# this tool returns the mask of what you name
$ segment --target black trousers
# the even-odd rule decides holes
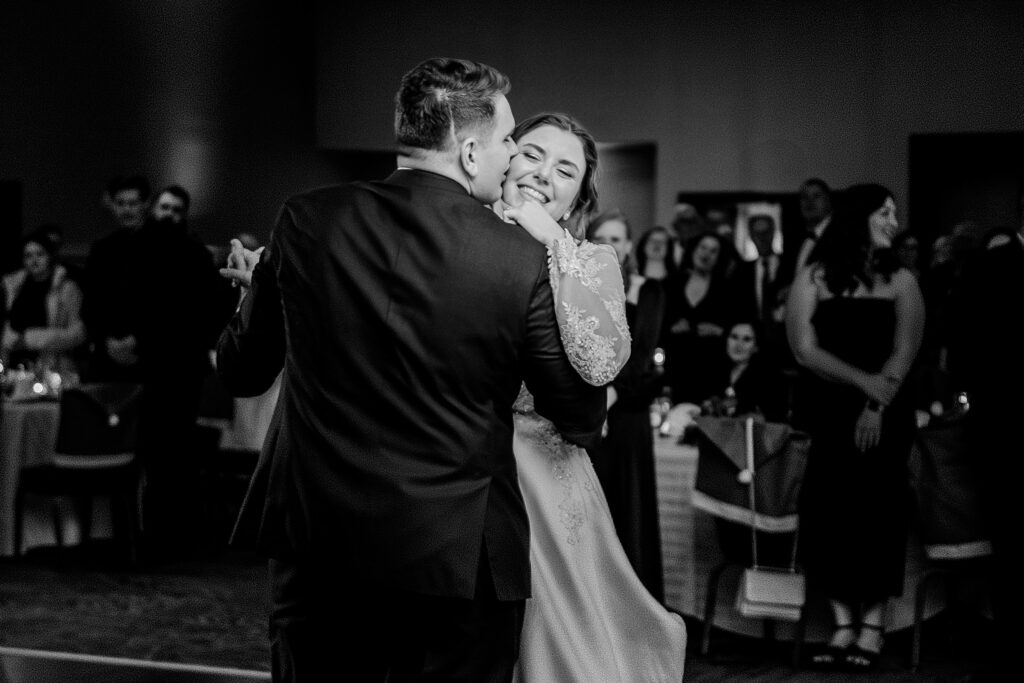
[[[272,559],[269,565],[272,595],[270,626],[273,681],[295,683],[331,681],[404,683],[414,681],[428,683],[510,683],[518,653],[525,601],[500,601],[495,598],[492,580],[485,561],[480,563],[478,589],[475,599],[430,596],[371,586],[347,576],[340,566],[328,561],[306,558],[285,560]]]
[[[993,667],[1005,672],[1008,666],[1019,666],[1019,651],[1024,638],[1024,592],[1020,587],[1021,564],[1017,558],[1021,545],[1021,530],[1024,519],[1021,497],[1021,483],[1024,479],[1024,462],[1021,458],[1020,416],[1024,406],[1019,399],[988,402],[983,396],[972,399],[969,425],[972,451],[980,465],[984,500],[993,549],[992,564],[992,605],[995,627]]]
[[[201,504],[200,460],[196,442],[196,427],[202,383],[202,375],[182,372],[175,377],[144,378],[138,438],[138,453],[146,478],[143,502],[143,520],[148,554],[176,558],[201,546],[205,532]]]

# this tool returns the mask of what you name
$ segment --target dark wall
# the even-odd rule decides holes
[[[0,176],[23,181],[25,230],[48,221],[63,225],[71,249],[83,249],[106,224],[99,197],[111,176],[144,172],[155,187],[179,182],[193,193],[192,223],[210,242],[221,243],[242,229],[266,238],[280,202],[290,193],[335,179],[337,173],[314,145],[315,47],[312,41],[314,14],[308,3],[255,3],[238,0],[183,2],[148,0],[144,2],[58,3],[10,3],[0,26]]]
[[[657,146],[657,221],[669,222],[678,191],[752,190],[793,192],[807,176],[821,176],[836,187],[873,180],[894,187],[902,216],[906,217],[908,137],[914,133],[1021,130],[1024,93],[1018,73],[1024,61],[1024,2],[936,0],[885,3],[874,0],[789,0],[782,2],[726,0],[560,3],[547,0],[521,0],[491,12],[468,0],[428,3],[381,0],[371,3],[324,3],[318,24],[320,53],[318,132],[325,145],[377,147],[389,143],[391,92],[400,75],[419,61],[438,54],[479,59],[505,70],[514,81],[510,100],[518,117],[553,108],[576,114],[602,142],[653,141]]]
[[[374,3],[113,0],[89,3],[7,2],[0,25],[0,179],[19,180],[23,190],[23,228],[59,222],[72,246],[89,244],[103,224],[99,193],[113,175],[142,171],[158,186],[177,181],[194,193],[193,225],[214,243],[245,229],[265,238],[281,201],[294,191],[357,174],[320,149],[389,149],[393,93],[401,73],[429,55],[444,54],[478,58],[505,69],[513,79],[512,103],[520,116],[547,108],[576,113],[603,143],[652,142],[657,148],[655,221],[667,223],[678,191],[744,190],[791,191],[808,175],[820,175],[836,186],[872,179],[893,186],[905,207],[909,134],[1020,130],[1024,98],[1017,71],[1024,60],[1024,3],[1001,0],[880,3],[869,0],[764,2],[725,0],[565,3],[529,0],[501,7],[460,0],[438,3],[380,0]]]

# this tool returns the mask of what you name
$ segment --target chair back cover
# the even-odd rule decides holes
[[[785,424],[755,420],[753,429],[754,459],[756,474],[754,481],[757,513],[752,520],[756,529],[772,533],[795,532],[798,524],[798,502],[810,444],[810,436]],[[748,526],[752,523],[748,484],[740,479],[740,473],[746,468],[745,417],[699,417],[694,419],[698,429],[697,444],[699,453],[693,505],[717,517]]]
[[[135,453],[141,388],[139,384],[121,383],[80,384],[62,391],[60,399],[60,416],[57,439],[56,452],[61,455],[88,456]]]
[[[931,559],[967,559],[991,554],[991,546],[983,512],[980,475],[970,457],[970,446],[968,441],[966,411],[958,411],[934,420],[926,427],[919,429],[911,453],[910,465],[921,523],[922,540],[927,554]]]

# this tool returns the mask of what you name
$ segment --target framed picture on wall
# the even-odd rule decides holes
[[[775,234],[772,242],[773,252],[784,255],[790,253],[795,257],[804,234],[797,193],[741,191],[689,192],[680,190],[676,198],[677,215],[696,216],[696,223],[687,220],[690,229],[703,230],[713,230],[733,242],[740,257],[746,260],[754,258],[756,253],[750,242],[748,224],[752,216],[761,214],[770,216],[775,224]],[[688,235],[683,235],[684,242]]]

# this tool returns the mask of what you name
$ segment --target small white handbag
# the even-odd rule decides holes
[[[795,532],[790,565],[784,568],[766,567],[758,565],[757,542],[753,430],[753,418],[748,417],[746,421],[746,448],[747,470],[741,473],[742,480],[749,479],[749,502],[751,513],[752,556],[753,566],[745,569],[742,575],[736,597],[736,607],[743,616],[753,618],[764,618],[788,621],[799,621],[805,600],[805,576],[795,567],[799,532]]]

